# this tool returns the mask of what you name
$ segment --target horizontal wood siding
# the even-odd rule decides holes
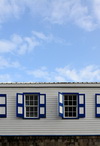
[[[82,87],[84,88],[75,87],[77,88],[62,87],[58,88],[59,87],[53,88],[44,88],[39,87],[41,88],[28,87],[18,88],[18,86],[13,88],[8,87],[10,88],[3,87],[3,89],[1,84],[0,89],[0,94],[7,94],[7,118],[0,118],[0,135],[100,135],[100,118],[95,118],[95,93],[100,93],[100,89],[99,87],[95,88],[91,87],[92,88],[87,87],[89,88]],[[16,93],[21,93],[23,92],[39,92],[45,94],[46,94],[46,118],[36,119],[24,119],[16,117]],[[75,119],[67,120],[69,119],[62,119],[62,118],[58,116],[58,92],[76,92],[81,94],[85,94],[86,112],[86,116],[85,118]]]

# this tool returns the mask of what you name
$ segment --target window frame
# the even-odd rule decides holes
[[[58,95],[61,94],[63,95],[63,99],[62,100],[63,100],[63,116],[62,116],[62,119],[69,119],[70,120],[70,119],[79,119],[80,117],[79,117],[79,93],[76,93],[76,92],[58,92]],[[69,95],[77,95],[77,106],[78,106],[78,108],[77,108],[77,117],[64,117],[64,109],[66,109],[64,108],[64,95],[69,94]],[[59,102],[59,98],[58,98],[58,102]],[[58,104],[58,106],[60,105]],[[58,107],[59,110],[59,107]],[[58,96],[58,97],[60,97]],[[58,111],[60,111],[58,110]]]
[[[76,105],[76,117],[66,117],[65,114],[65,105],[64,103],[63,114],[64,115],[63,118],[66,119],[78,119],[79,117],[79,93],[67,93],[63,94],[63,104],[65,100],[64,101],[64,96],[67,95],[73,95],[71,96],[76,95],[77,100],[76,98],[77,105],[76,103],[75,107]],[[68,107],[69,107],[69,106],[68,105]]]
[[[23,107],[23,119],[40,119],[40,93],[38,92],[24,92],[23,95],[23,104],[24,102]],[[25,117],[25,95],[35,95],[33,94],[38,95],[38,116],[36,117]]]

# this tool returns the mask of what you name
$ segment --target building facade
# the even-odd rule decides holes
[[[0,83],[0,136],[99,136],[100,134],[100,83],[71,83],[65,82],[63,83]]]

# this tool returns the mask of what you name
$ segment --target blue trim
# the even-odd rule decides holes
[[[40,106],[39,110],[41,107],[44,107],[44,114],[40,114],[40,118],[46,118],[46,94],[40,94],[40,96],[43,95],[44,97],[44,104],[41,104],[39,100]]]
[[[40,107],[39,109],[40,98],[40,93],[38,92],[24,92],[23,95],[23,100],[25,100],[24,97],[24,95],[28,95],[26,94],[30,95],[29,94],[33,95],[34,94],[38,95],[38,117],[35,117],[31,118],[33,117],[28,118],[23,115],[23,119],[40,119],[40,115],[39,117],[40,113]],[[23,113],[24,111],[25,106],[23,104]]]
[[[80,114],[79,112],[79,118],[84,118],[85,116],[85,94],[78,94],[80,95],[78,96],[83,95],[83,104],[79,104],[79,108],[82,107],[84,108],[84,114]],[[80,99],[79,98],[79,100],[80,100]]]
[[[16,96],[16,116],[22,118],[24,117],[24,113],[20,114],[18,112],[18,107],[22,107],[23,110],[24,108],[24,102],[23,93],[17,93]],[[22,104],[19,104],[18,101],[18,95],[22,95]]]
[[[1,99],[2,97],[5,98],[5,104],[0,104],[0,107],[5,107],[5,114],[0,114],[0,118],[6,118],[7,116],[7,98],[6,94],[0,94]]]
[[[64,95],[60,92],[58,92],[58,108],[59,116],[63,118],[64,113],[64,109],[63,106],[64,101],[63,98],[64,100],[63,96],[62,99],[63,103],[60,103],[60,94]],[[62,107],[63,113],[60,113],[60,105]]]
[[[100,116],[100,114],[97,114],[97,107],[100,107],[100,104],[97,103],[97,96],[100,95],[100,94],[95,94],[95,117],[99,118]]]

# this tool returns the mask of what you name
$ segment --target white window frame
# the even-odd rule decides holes
[[[24,92],[24,118],[32,119],[36,119],[39,118],[39,94],[38,94],[34,93],[36,94],[31,93],[27,93],[25,94]],[[26,103],[26,96],[37,96],[38,98],[38,105],[29,105],[27,106]],[[26,114],[26,107],[32,107],[37,107],[37,116],[35,117],[36,116],[33,117],[29,116],[31,117],[27,117]]]
[[[63,94],[64,105],[64,109],[63,107],[64,113],[64,118],[67,119],[74,119],[78,118],[78,94],[72,94],[74,93],[70,94],[72,93],[68,94]],[[67,105],[69,106],[65,105],[65,98],[64,97],[67,96],[69,97],[70,96],[76,96],[76,105],[75,106],[73,105]],[[69,107],[67,108],[72,107],[76,107],[76,116],[65,116],[65,107]],[[68,101],[69,101],[69,100],[68,99]],[[73,101],[73,100],[72,99],[72,101]]]

